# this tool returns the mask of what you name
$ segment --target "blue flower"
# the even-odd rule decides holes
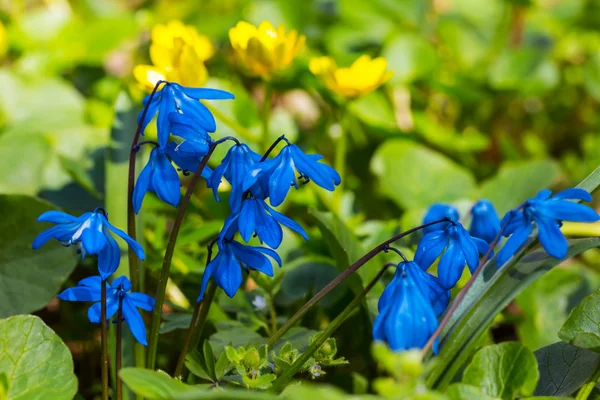
[[[229,202],[231,210],[237,211],[241,204],[244,192],[248,190],[256,197],[265,199],[266,195],[260,181],[256,181],[246,187],[244,185],[248,172],[254,168],[260,161],[262,156],[254,152],[246,144],[236,144],[231,147],[228,152],[219,165],[215,169],[210,180],[209,185],[213,190],[214,195],[217,201],[221,201],[218,195],[218,188],[223,177],[231,184],[231,192]]]
[[[291,186],[299,187],[297,181],[295,174],[296,170],[300,176],[298,179],[303,179],[307,181],[312,180],[319,186],[329,191],[333,191],[336,185],[341,183],[340,175],[330,166],[317,162],[323,158],[321,155],[313,154],[308,155],[302,152],[296,145],[288,144],[280,152],[277,156],[272,159],[264,161],[257,166],[244,178],[243,191],[250,189],[251,187],[262,180],[268,181],[268,191],[270,198],[270,202],[272,206],[277,206],[281,204],[285,198]]]
[[[373,329],[373,340],[385,341],[393,351],[399,351],[423,347],[437,328],[438,324],[437,318],[429,296],[423,293],[424,282],[420,282],[421,279],[415,270],[416,264],[412,263],[401,263],[398,267],[394,278],[381,297],[378,305],[379,313],[374,322]],[[437,354],[437,338],[433,346],[433,351]]]
[[[283,235],[283,231],[280,224],[285,226],[296,232],[307,240],[309,239],[303,228],[298,224],[286,216],[276,211],[267,205],[264,200],[251,197],[243,200],[240,211],[229,216],[224,225],[222,232],[224,237],[232,237],[238,229],[244,241],[248,242],[255,232],[259,239],[270,247],[274,249],[278,248],[282,241]]]
[[[500,230],[500,220],[496,211],[492,203],[488,200],[482,199],[477,202],[471,209],[472,219],[469,233],[474,237],[479,238],[485,241],[489,244],[493,242]]]
[[[427,211],[423,219],[423,224],[427,224],[444,218],[449,218],[453,221],[459,221],[459,214],[457,209],[453,206],[445,204],[440,203],[436,203],[431,206]],[[423,228],[423,233],[426,234],[438,230],[443,230],[448,226],[449,222],[442,223],[436,224]]]
[[[179,151],[181,144],[170,141],[164,151],[178,167],[182,170],[184,174],[195,173],[201,163],[203,156],[195,153],[183,152]],[[207,166],[205,166],[200,175],[208,181],[209,181],[212,175],[212,170]]]
[[[208,132],[214,132],[216,129],[216,124],[213,116],[206,106],[198,100],[211,100],[234,99],[233,94],[220,90],[204,88],[187,88],[171,82],[167,82],[163,87],[154,94],[143,121],[141,121],[143,109],[138,116],[138,123],[141,123],[143,133],[146,127],[158,112],[157,125],[159,147],[164,149],[167,144],[169,136],[172,131],[172,117],[170,114],[174,112],[184,114],[192,123],[197,129]],[[151,95],[147,95],[143,102],[145,107],[147,105]]]
[[[149,311],[153,311],[155,300],[151,297],[142,293],[128,293],[131,289],[131,282],[124,276],[113,279],[112,284],[106,283],[107,291],[106,317],[107,321],[116,314],[120,306],[124,318],[133,335],[138,342],[143,345],[147,346],[145,326],[144,322],[137,308]],[[88,319],[93,323],[100,323],[101,319],[101,290],[102,278],[99,276],[94,276],[83,279],[79,282],[77,287],[67,289],[57,296],[61,300],[69,301],[96,302],[88,310]]]
[[[207,154],[209,148],[213,141],[206,131],[196,125],[194,121],[183,114],[174,112],[169,115],[169,120],[171,124],[171,133],[185,140],[177,146],[177,151],[183,153],[189,153],[188,156],[192,156],[201,157]]]
[[[567,256],[568,244],[566,239],[560,230],[562,221],[585,222],[597,222],[600,218],[597,212],[587,206],[570,201],[567,199],[576,200],[591,201],[593,197],[586,191],[579,188],[571,188],[560,192],[551,197],[551,191],[546,189],[539,192],[535,198],[527,200],[520,209],[520,211],[514,210],[506,214],[500,224],[504,227],[503,236],[509,237],[502,249],[498,252],[497,261],[497,267],[501,266],[512,257],[525,242],[533,229],[533,222],[537,226],[540,243],[549,255],[555,258],[561,259]]]
[[[107,279],[118,267],[120,260],[120,250],[118,244],[111,234],[111,232],[117,235],[127,242],[139,259],[144,260],[144,252],[141,246],[124,232],[110,224],[103,209],[97,209],[92,212],[85,213],[79,217],[75,217],[60,211],[46,211],[38,217],[37,222],[49,222],[57,225],[42,232],[35,239],[31,247],[35,250],[53,238],[67,246],[78,243],[83,258],[87,254],[97,255],[99,272],[103,279]]]
[[[434,231],[427,234],[420,240],[415,255],[415,262],[421,267],[425,269],[429,268],[436,259],[444,252],[438,265],[438,276],[441,286],[447,289],[451,289],[461,277],[464,267],[467,263],[472,273],[477,268],[479,259],[478,253],[486,254],[489,246],[486,242],[478,238],[471,237],[461,224],[457,222],[453,222],[443,230]]]
[[[217,285],[222,288],[229,297],[233,297],[241,285],[243,280],[242,273],[242,268],[260,271],[269,276],[273,277],[273,270],[271,262],[265,255],[265,254],[272,258],[281,266],[282,262],[280,258],[276,252],[267,248],[243,245],[233,240],[222,238],[217,243],[219,251],[217,255],[207,266],[204,272],[202,282],[200,294],[197,301],[201,301],[204,295],[205,290],[209,280],[212,277]]]
[[[171,205],[177,208],[180,198],[180,181],[177,171],[166,154],[162,149],[155,147],[150,154],[149,161],[140,173],[134,188],[133,197],[133,204],[135,212],[138,213],[141,207],[144,198],[147,191],[154,192],[162,201]]]
[[[437,317],[444,312],[448,305],[451,295],[450,291],[441,286],[438,278],[424,271],[415,261],[410,262],[401,262],[396,269],[395,277],[386,288],[380,297],[378,306],[381,311],[389,302],[394,302],[393,292],[395,291],[394,286],[399,284],[403,276],[409,276],[416,285],[418,286],[425,298],[429,300]]]

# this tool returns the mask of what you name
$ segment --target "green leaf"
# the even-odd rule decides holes
[[[497,400],[499,397],[489,396],[483,393],[479,387],[467,384],[461,383],[456,383],[449,386],[445,393],[449,400],[470,400],[474,399],[483,400]]]
[[[495,316],[501,312],[517,295],[537,279],[562,261],[549,256],[541,247],[523,256],[522,255],[526,248],[535,241],[532,236],[525,245],[509,263],[497,270],[494,257],[485,265],[461,303],[449,320],[440,337],[440,352],[436,358],[437,362],[427,377],[428,386],[443,390],[450,383],[462,364],[466,362],[472,351],[476,348],[479,338],[491,324]],[[572,257],[586,250],[600,245],[600,238],[587,238],[583,239],[570,240],[567,258]]]
[[[589,349],[596,352],[600,352],[600,290],[588,296],[572,311],[567,320],[560,330],[558,336],[564,341],[574,346]]]
[[[209,341],[205,340],[203,346],[204,362],[206,366],[206,371],[213,381],[217,381],[215,370],[215,363],[213,351]]]
[[[0,317],[7,317],[13,315],[30,313],[43,307],[55,296],[65,280],[73,270],[77,262],[72,249],[67,249],[56,241],[52,240],[37,250],[32,250],[31,245],[38,234],[51,226],[50,224],[35,222],[38,216],[45,211],[56,209],[46,203],[31,197],[15,195],[0,195],[0,208],[3,214],[0,220],[0,295]]]
[[[567,317],[569,298],[580,286],[582,282],[581,276],[576,270],[556,268],[544,275],[517,297],[516,301],[525,316],[517,328],[521,343],[529,348],[536,349],[549,345],[559,340],[557,333]]]
[[[473,128],[468,128],[460,133],[449,127],[440,124],[433,116],[420,112],[415,112],[413,115],[416,131],[426,140],[434,145],[450,152],[471,152],[485,150],[489,144],[489,138]]]
[[[351,112],[363,122],[373,127],[389,131],[398,131],[398,128],[392,107],[390,103],[381,92],[372,92],[351,102],[348,107]]]
[[[142,396],[149,399],[167,399],[182,398],[180,396],[186,393],[201,392],[193,387],[185,384],[176,379],[172,378],[164,372],[160,371],[155,371],[139,368],[123,368],[120,372],[120,377],[128,388],[138,395]]]
[[[559,73],[556,64],[545,56],[544,52],[536,49],[527,48],[511,51],[506,51],[497,58],[491,65],[489,72],[489,81],[492,87],[499,90],[517,90],[524,94],[541,94],[554,88],[559,83]]]
[[[209,340],[214,352],[219,353],[223,351],[226,346],[230,345],[234,347],[244,346],[249,344],[258,345],[266,343],[267,339],[261,336],[247,327],[240,326],[224,330],[219,331],[211,336]]]
[[[539,377],[536,359],[532,351],[517,342],[508,342],[499,344],[487,346],[477,352],[463,374],[463,383],[472,385],[481,388],[484,393],[490,396],[497,397],[507,400],[512,400],[517,394],[526,395],[531,395],[534,391]]]
[[[215,374],[218,381],[219,381],[230,371],[232,367],[231,366],[227,355],[225,351],[223,351],[219,356],[216,361],[215,368]]]
[[[556,181],[559,176],[560,171],[558,166],[554,161],[548,160],[542,160],[540,161],[531,161],[519,163],[506,163],[501,166],[497,175],[484,182],[481,187],[481,197],[490,200],[495,206],[499,214],[502,215],[526,200],[535,196],[539,190],[549,187]]]
[[[397,203],[400,207],[407,209],[420,207],[425,208],[436,202],[445,202],[450,203],[462,199],[469,198],[475,190],[475,180],[471,172],[455,163],[441,154],[416,143],[410,141],[398,139],[391,139],[383,143],[376,151],[371,163],[371,171],[379,178],[379,190]]]
[[[405,84],[429,76],[438,64],[438,60],[437,53],[433,46],[419,35],[410,33],[402,33],[395,36],[385,45],[382,55],[388,61],[388,68],[395,74],[392,78],[392,82]]]
[[[59,400],[73,398],[77,390],[77,379],[73,371],[73,363],[70,351],[57,335],[36,316],[27,315],[25,316],[16,316],[0,320],[0,373],[6,374],[8,391],[7,400],[14,399],[25,400],[32,399]]]
[[[600,56],[594,53],[593,53],[590,58],[583,67],[583,71],[584,85],[588,93],[597,100],[600,100]]]
[[[214,380],[207,372],[207,368],[204,361],[202,357],[196,350],[187,354],[185,360],[185,365],[188,370],[193,374],[203,379],[214,382]]]
[[[600,355],[588,350],[575,347],[563,342],[558,342],[548,346],[544,347],[535,351],[534,353],[537,360],[540,378],[534,393],[537,396],[568,396],[582,386],[592,376],[594,372],[600,365]]]
[[[255,379],[252,379],[247,376],[243,376],[243,380],[247,387],[251,389],[255,389],[266,390],[272,386],[272,382],[277,378],[274,374],[264,374]]]

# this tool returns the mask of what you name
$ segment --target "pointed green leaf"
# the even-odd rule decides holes
[[[445,393],[449,400],[470,400],[474,399],[483,400],[498,400],[498,397],[489,396],[483,393],[479,387],[462,383],[456,383],[449,386]]]
[[[225,351],[223,351],[219,356],[215,364],[215,374],[217,381],[220,381],[232,368],[232,367]]]
[[[589,349],[596,352],[600,352],[600,290],[586,297],[572,312],[567,320],[558,333],[559,337],[564,341],[578,347]]]
[[[487,346],[477,352],[463,373],[463,383],[478,387],[486,394],[493,397],[499,397],[505,400],[512,400],[518,394],[527,396],[534,392],[539,376],[536,359],[532,351],[517,342],[508,342],[495,345]]]
[[[205,380],[214,381],[207,372],[207,369],[202,356],[196,351],[192,351],[186,355],[185,364],[187,369],[193,374]]]
[[[205,340],[203,346],[204,363],[206,367],[206,371],[213,381],[217,381],[215,370],[215,363],[214,356],[211,345],[208,340]]]

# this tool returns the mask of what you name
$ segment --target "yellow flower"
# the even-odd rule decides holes
[[[153,65],[139,65],[135,67],[133,73],[135,77],[146,89],[151,90],[159,79],[178,83],[184,86],[197,87],[201,86],[206,82],[208,75],[204,62],[214,54],[214,48],[207,36],[199,34],[194,27],[185,25],[180,21],[171,21],[165,25],[158,24],[152,28],[151,36],[150,57]]]
[[[264,21],[257,27],[241,20],[237,25],[229,30],[229,36],[231,44],[239,59],[250,75],[270,79],[273,75],[289,66],[304,44],[305,40],[305,35],[298,35],[297,31],[293,30],[286,34],[284,26],[280,25],[276,30],[270,22]]]
[[[311,59],[309,67],[312,73],[319,77],[330,91],[348,98],[357,97],[372,92],[392,78],[392,72],[387,70],[387,61],[382,57],[371,59],[369,55],[364,55],[355,60],[351,67],[343,68],[338,68],[334,60],[330,57],[319,57]]]

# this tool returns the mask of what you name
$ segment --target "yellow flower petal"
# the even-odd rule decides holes
[[[165,75],[165,71],[159,70],[152,66],[148,65],[138,65],[133,69],[133,74],[136,80],[147,90],[152,90],[158,81],[166,79]]]

